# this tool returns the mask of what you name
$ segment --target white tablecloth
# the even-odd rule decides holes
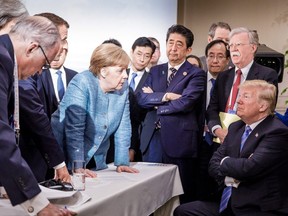
[[[130,164],[141,172],[136,174],[126,173],[116,173],[114,165],[109,165],[109,168],[104,170],[98,171],[96,179],[86,178],[86,190],[82,193],[91,197],[92,199],[82,205],[73,208],[68,205],[68,209],[77,212],[79,216],[143,216],[147,216],[154,212],[158,216],[167,216],[172,215],[174,209],[179,203],[178,195],[182,194],[183,191],[177,166],[173,165],[149,163],[138,163]],[[21,209],[14,206],[15,214],[10,213],[14,208],[3,207],[0,201],[0,212],[5,209],[6,211],[11,210],[6,214],[9,215],[18,216]]]

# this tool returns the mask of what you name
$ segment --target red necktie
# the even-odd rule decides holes
[[[225,111],[228,112],[229,108],[231,110],[233,110],[236,100],[238,92],[238,88],[240,84],[241,80],[241,75],[242,73],[240,69],[239,69],[236,71],[237,75],[236,80],[234,84],[233,85],[232,90],[228,99],[227,102]],[[231,100],[231,104],[230,102]]]

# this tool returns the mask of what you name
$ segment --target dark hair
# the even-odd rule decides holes
[[[231,28],[228,23],[222,22],[216,22],[218,23],[213,23],[210,27],[208,33],[209,36],[213,38],[214,38],[215,34],[215,32],[218,27],[221,28],[231,31]]]
[[[150,47],[152,50],[151,57],[155,51],[156,47],[155,45],[149,38],[145,37],[140,37],[138,38],[137,38],[134,42],[132,46],[132,50],[134,51],[138,45],[138,47]]]
[[[208,56],[208,52],[211,48],[212,47],[216,44],[223,44],[225,48],[225,52],[226,58],[230,57],[230,53],[228,47],[229,45],[225,42],[222,40],[214,40],[209,43],[207,45],[205,49],[205,54],[206,58]]]
[[[53,22],[56,27],[61,26],[59,25],[64,25],[68,28],[70,27],[68,22],[59,16],[53,13],[45,12],[47,13],[41,13],[33,15],[36,16],[41,16],[46,18]]]
[[[122,48],[122,44],[116,39],[110,38],[110,39],[103,41],[102,44],[106,44],[109,43],[107,44],[111,43],[121,48]]]
[[[191,30],[182,25],[181,25],[175,24],[177,25],[172,25],[168,30],[166,36],[166,44],[168,41],[169,37],[171,33],[176,33],[180,34],[186,38],[186,43],[187,47],[186,48],[192,47],[194,40],[194,36]]]
[[[190,58],[193,58],[197,60],[199,67],[199,68],[203,69],[203,66],[201,61],[199,57],[195,55],[191,55],[193,54],[186,56],[186,60]]]

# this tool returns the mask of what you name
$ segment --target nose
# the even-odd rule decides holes
[[[124,69],[122,75],[123,75],[123,79],[128,79],[128,75],[126,69]]]

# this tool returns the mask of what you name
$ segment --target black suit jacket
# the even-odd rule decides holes
[[[220,112],[225,112],[226,104],[233,84],[235,73],[235,67],[230,69],[219,74],[216,80],[215,85],[212,96],[211,95],[209,106],[208,106],[206,115],[209,129],[212,132],[212,128],[216,125],[221,125],[219,115]],[[278,76],[276,71],[272,69],[258,64],[254,62],[251,67],[248,73],[246,80],[253,80],[257,79],[264,80],[275,85],[278,90]]]
[[[0,38],[0,99],[1,103],[0,110],[0,171],[0,184],[4,186],[12,205],[16,205],[34,197],[36,195],[41,191],[33,174],[27,163],[22,157],[19,149],[16,143],[14,130],[9,125],[9,116],[13,111],[13,107],[9,106],[9,104],[14,104],[13,94],[14,90],[13,87],[14,53],[13,46],[8,35],[2,35]]]
[[[141,154],[140,149],[140,137],[139,135],[141,131],[141,123],[143,122],[146,115],[146,109],[141,108],[138,103],[137,101],[136,94],[141,91],[142,91],[142,87],[143,87],[149,73],[145,71],[142,76],[134,92],[130,87],[129,92],[130,111],[130,115],[132,130],[131,142],[131,146],[130,148],[134,150],[138,156]],[[127,71],[129,75],[129,68]]]
[[[51,115],[56,111],[58,107],[58,103],[54,89],[51,75],[49,70],[43,70],[41,74],[42,75],[37,75],[33,77],[36,80],[37,84],[37,89],[39,93],[40,98],[44,107],[45,112],[47,115],[49,119],[51,119]],[[67,86],[71,80],[77,73],[76,71],[64,67],[64,69],[66,73],[66,76]]]
[[[21,130],[20,141],[20,147],[23,158],[26,160],[33,172],[38,182],[45,180],[46,173],[48,168],[52,168],[57,165],[65,161],[64,155],[60,146],[57,142],[52,131],[51,125],[49,120],[45,112],[36,87],[36,82],[33,78],[29,78],[26,80],[19,80],[19,91],[20,113],[20,126]]]
[[[210,162],[209,173],[217,180],[220,185],[222,184],[225,176],[233,177],[241,182],[238,188],[232,188],[231,205],[232,209],[236,215],[252,215],[251,213],[263,212],[268,211],[274,211],[275,215],[288,215],[288,189],[287,185],[288,179],[288,143],[288,128],[277,118],[273,116],[268,116],[253,130],[247,139],[240,154],[241,137],[245,128],[245,124],[242,120],[231,124],[228,130],[228,133],[223,143],[214,154]],[[220,165],[220,160],[229,155]],[[283,210],[283,214],[278,213]]]

